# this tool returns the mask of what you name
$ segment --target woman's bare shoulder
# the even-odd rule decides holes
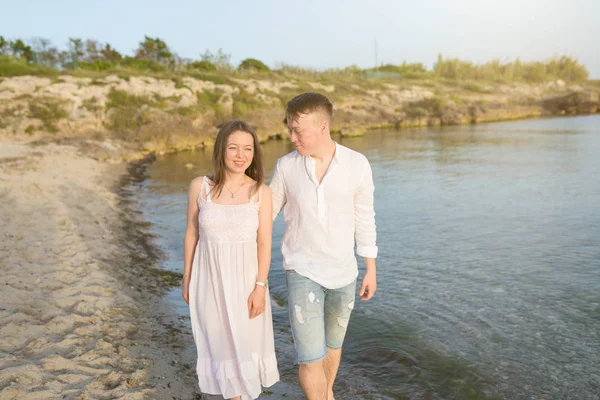
[[[193,193],[196,192],[196,193],[200,191],[202,187],[204,180],[204,176],[200,176],[195,178],[191,181],[189,188],[189,191]]]
[[[263,183],[259,189],[263,195],[271,195],[272,192],[270,187],[265,183]]]

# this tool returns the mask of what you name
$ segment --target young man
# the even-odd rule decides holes
[[[358,269],[354,249],[356,237],[357,253],[364,258],[366,269],[359,292],[361,300],[371,300],[376,290],[376,260],[377,252],[373,197],[374,189],[370,165],[366,157],[333,141],[329,133],[334,108],[326,96],[308,91],[287,102],[286,118],[291,140],[297,150],[279,159],[271,183],[274,219],[283,208],[286,229],[281,248],[286,276],[290,320],[299,365],[299,382],[308,400],[332,400],[334,382],[340,362],[342,345],[354,303]]]

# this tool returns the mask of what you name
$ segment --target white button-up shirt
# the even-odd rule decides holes
[[[278,160],[270,185],[273,199],[273,220],[283,208],[286,228],[281,247],[283,258],[283,265],[286,270],[293,270],[327,288],[334,289],[348,285],[358,277],[358,267],[354,251],[356,238],[357,254],[364,257],[377,258],[375,215],[373,203],[374,188],[371,167],[365,156],[336,143],[335,155],[325,175],[319,185],[315,172],[315,162],[310,156],[302,156],[296,151],[288,154]]]

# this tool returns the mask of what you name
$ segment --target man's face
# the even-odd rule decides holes
[[[303,114],[299,114],[295,119],[288,121],[288,127],[291,141],[300,155],[307,156],[311,156],[317,151],[324,141],[326,134],[326,129],[327,125],[323,123],[323,116],[318,112],[312,112],[314,113]]]

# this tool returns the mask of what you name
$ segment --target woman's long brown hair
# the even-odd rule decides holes
[[[215,186],[211,190],[216,194],[216,198],[220,195],[224,185],[226,173],[225,156],[227,149],[228,136],[235,132],[240,131],[248,133],[253,136],[254,146],[254,152],[253,159],[249,167],[246,169],[245,174],[254,180],[256,184],[252,189],[250,196],[254,195],[264,182],[264,169],[262,152],[258,138],[253,128],[247,123],[241,120],[232,120],[223,125],[219,130],[217,135],[213,152],[213,175],[210,177]]]

